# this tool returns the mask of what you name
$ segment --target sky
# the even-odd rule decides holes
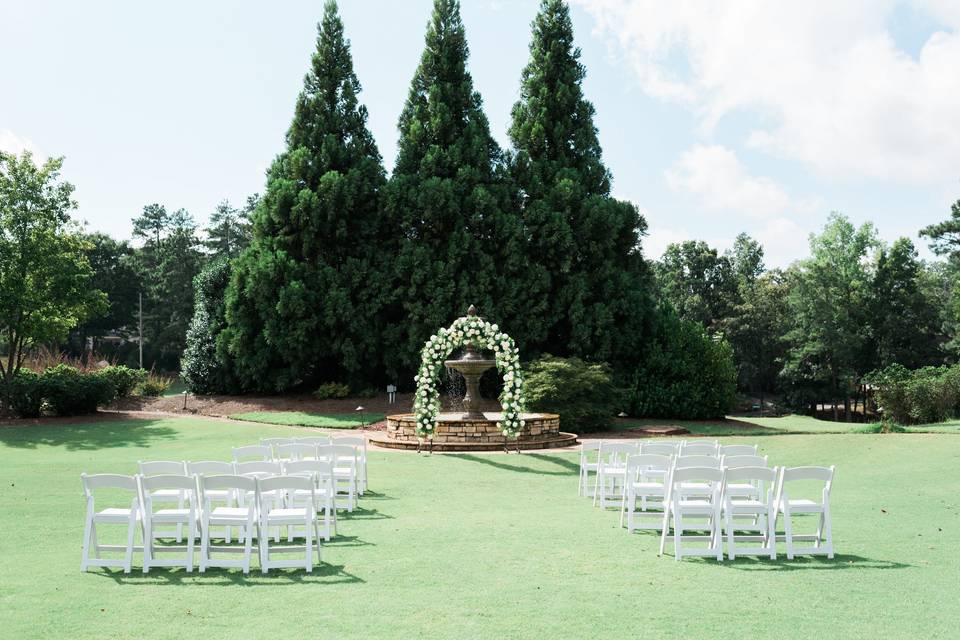
[[[872,221],[883,239],[910,236],[928,258],[919,228],[949,217],[949,205],[960,197],[960,5],[957,0],[735,1],[571,0],[575,35],[587,72],[583,92],[594,105],[605,162],[612,172],[614,195],[638,204],[650,227],[642,245],[647,256],[657,258],[669,243],[698,238],[724,250],[743,231],[763,242],[768,266],[784,266],[806,254],[808,235],[821,229],[830,211],[841,211],[857,223]],[[280,150],[314,46],[323,0],[134,3],[0,0],[0,149],[17,153],[28,148],[39,157],[64,156],[63,178],[76,185],[77,215],[91,229],[129,238],[132,219],[150,202],[189,210],[202,224],[223,198],[240,205],[249,194],[264,190],[264,171]],[[396,124],[422,51],[431,0],[339,0],[373,132],[389,172],[398,146]],[[471,55],[469,66],[497,141],[506,148],[510,109],[517,99],[538,0],[461,0]]]

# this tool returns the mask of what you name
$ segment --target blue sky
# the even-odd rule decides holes
[[[651,226],[644,249],[655,258],[668,242],[697,237],[724,248],[742,230],[765,242],[768,264],[782,266],[805,254],[807,234],[820,228],[830,210],[841,210],[857,222],[874,220],[882,237],[915,236],[920,227],[945,218],[960,193],[960,3],[943,0],[853,0],[843,3],[711,3],[645,0],[573,0],[575,34],[588,72],[584,90],[597,109],[596,121],[617,196],[637,202]],[[314,44],[322,1],[305,2],[4,2],[0,7],[0,149],[66,156],[64,176],[77,186],[78,214],[93,229],[129,237],[131,219],[148,202],[186,208],[202,222],[223,197],[238,203],[264,186],[263,172],[281,146]],[[375,136],[388,169],[393,165],[397,139],[396,122],[421,52],[431,1],[341,0],[340,5]],[[470,67],[496,137],[505,147],[510,108],[517,97],[520,72],[528,57],[529,25],[538,8],[535,0],[463,0],[463,16],[471,49]]]

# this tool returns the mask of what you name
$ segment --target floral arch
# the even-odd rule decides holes
[[[457,319],[447,328],[442,328],[428,339],[421,353],[421,363],[415,379],[417,387],[414,403],[417,437],[432,439],[441,405],[438,379],[444,367],[444,362],[453,350],[469,344],[494,353],[496,366],[503,379],[504,387],[499,399],[502,407],[503,417],[497,424],[505,436],[516,438],[525,423],[522,417],[525,406],[522,375],[519,358],[519,351],[511,337],[500,331],[498,325],[490,323],[475,315],[469,315]]]

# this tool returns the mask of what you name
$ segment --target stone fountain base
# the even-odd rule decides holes
[[[436,451],[490,451],[503,450],[505,441],[512,451],[517,444],[516,440],[506,438],[496,424],[503,414],[492,412],[484,412],[484,419],[463,419],[461,413],[440,413],[435,431],[432,449]],[[539,449],[569,446],[577,443],[577,435],[559,431],[559,416],[554,414],[528,413],[523,415],[525,425],[518,438],[520,449]],[[371,437],[371,442],[382,447],[401,449],[417,449],[419,445],[416,434],[414,414],[398,414],[387,416],[387,429]],[[429,446],[424,440],[424,447]]]

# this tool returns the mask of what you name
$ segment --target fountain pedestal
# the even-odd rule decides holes
[[[466,390],[463,402],[465,411],[462,415],[463,420],[485,420],[484,414],[479,407],[480,394],[479,389],[479,381],[482,374],[496,364],[494,360],[486,359],[476,352],[472,345],[468,345],[463,356],[458,359],[444,361],[446,367],[456,370],[464,376]]]

